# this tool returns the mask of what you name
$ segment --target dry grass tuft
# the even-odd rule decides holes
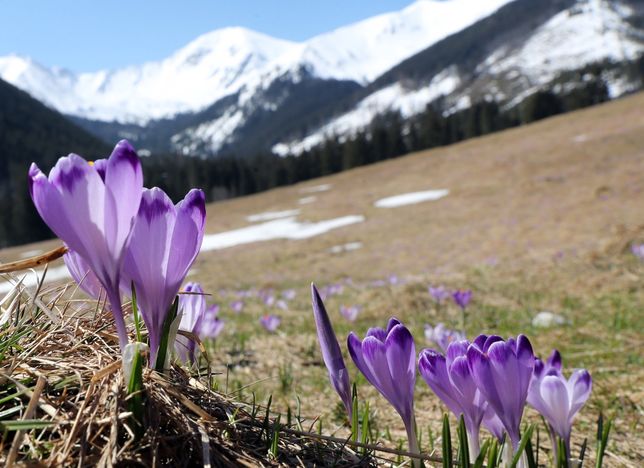
[[[266,407],[236,401],[234,397],[212,391],[209,387],[210,375],[193,375],[177,365],[163,375],[151,370],[145,370],[145,429],[142,434],[128,407],[128,398],[125,394],[117,341],[109,316],[102,304],[73,299],[75,289],[68,285],[40,292],[36,297],[18,285],[8,296],[5,325],[0,334],[0,423],[4,432],[0,444],[0,462],[6,465],[37,463],[44,466],[98,466],[129,465],[152,466],[343,466],[370,465],[375,463],[370,451],[365,457],[350,449],[343,439],[319,436],[309,431],[294,428],[308,425],[305,420],[280,421]]]

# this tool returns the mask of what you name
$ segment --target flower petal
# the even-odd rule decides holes
[[[416,376],[416,356],[414,340],[408,329],[399,323],[393,327],[389,333],[385,342],[387,363],[392,381],[396,383],[394,387],[396,398],[400,403],[400,408],[405,408],[406,413],[402,414],[407,427],[408,419],[412,416],[413,398]]]
[[[418,365],[421,375],[431,389],[449,409],[452,413],[458,417],[463,411],[460,401],[456,396],[448,374],[445,357],[439,353],[431,349],[423,349],[420,353]]]
[[[120,252],[126,243],[132,227],[133,220],[138,212],[142,194],[143,184],[143,176],[140,161],[134,149],[126,140],[122,140],[116,146],[107,162],[105,169],[105,182],[106,194],[105,201],[106,205],[105,210],[110,219],[106,225],[107,241],[112,252]],[[96,169],[97,173],[101,166]]]
[[[195,328],[199,319],[204,315],[206,308],[206,301],[203,294],[203,290],[200,284],[190,282],[192,283],[187,283],[183,289],[187,293],[193,293],[191,294],[181,294],[179,297],[179,307],[182,315],[179,329],[191,332],[195,332]]]
[[[446,351],[446,358],[448,366],[458,357],[462,356],[466,356],[467,350],[470,344],[468,340],[458,340],[460,341],[455,341],[449,344]]]
[[[545,376],[541,385],[541,395],[544,402],[549,409],[548,415],[544,415],[555,431],[562,438],[568,438],[570,432],[570,428],[568,421],[569,407],[570,403],[566,386],[563,379],[553,376]]]
[[[405,410],[404,402],[399,398],[396,389],[397,383],[394,383],[388,365],[386,349],[387,350],[386,344],[374,337],[368,336],[362,341],[362,355],[365,363],[368,368],[371,380],[365,372],[365,376],[395,408],[401,415]]]
[[[377,327],[371,327],[373,328],[369,328],[366,334],[366,338],[370,336],[375,338],[384,343],[386,339],[387,335],[387,331],[381,328]]]
[[[136,290],[139,306],[150,336],[150,342],[151,362],[153,362],[161,336],[163,324],[168,310],[179,289],[179,284],[173,285],[169,290],[167,283],[168,260],[170,253],[170,241],[176,218],[176,210],[171,201],[163,191],[157,188],[143,190],[140,207],[123,263],[123,273],[126,284],[133,282]]]
[[[334,331],[323,302],[315,286],[311,284],[312,303],[318,339],[325,364],[327,368],[330,380],[332,385],[342,400],[346,410],[350,418],[352,411],[352,398],[348,375],[342,354]]]
[[[173,284],[182,282],[200,250],[204,234],[205,214],[205,196],[201,190],[193,189],[186,196],[176,207],[176,221],[170,244],[171,251],[168,261],[168,282]]]
[[[91,297],[97,300],[100,298],[103,288],[100,282],[87,263],[78,253],[72,250],[69,250],[63,257],[64,262],[72,277],[84,292]]]
[[[547,361],[548,368],[549,367],[553,367],[559,370],[561,370],[562,366],[562,360],[561,355],[557,349],[554,349],[551,354]]]
[[[592,379],[588,371],[584,369],[580,369],[573,372],[567,383],[567,386],[571,405],[569,413],[570,422],[577,412],[578,412],[588,399],[592,390]]]
[[[388,322],[386,330],[386,333],[389,334],[394,327],[402,324],[397,318],[393,317],[391,317]]]

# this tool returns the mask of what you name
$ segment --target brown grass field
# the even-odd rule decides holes
[[[304,240],[272,240],[205,252],[198,257],[189,280],[201,282],[213,301],[221,304],[226,330],[208,349],[217,389],[249,401],[253,391],[260,402],[273,394],[273,410],[284,412],[301,398],[302,414],[313,420],[320,416],[324,434],[348,435],[319,353],[307,289],[312,281],[319,286],[342,281],[346,284],[342,293],[326,300],[341,346],[351,329],[362,335],[371,326],[383,326],[392,314],[403,320],[415,336],[417,351],[426,346],[422,325],[442,321],[457,328],[460,318],[454,305],[436,310],[426,290],[429,283],[474,290],[467,326],[469,338],[479,333],[527,334],[539,356],[546,357],[554,346],[561,350],[566,368],[586,367],[593,377],[593,394],[578,418],[573,433],[576,448],[588,436],[588,458],[594,460],[595,422],[600,412],[615,420],[604,466],[642,466],[644,462],[644,282],[644,263],[630,254],[630,244],[644,241],[644,93],[610,103],[549,119],[530,125],[260,194],[208,205],[208,235],[248,226],[246,215],[300,208],[299,221],[316,221],[348,215],[365,215],[365,221]],[[348,363],[361,397],[370,401],[379,441],[395,448],[404,431],[399,417]],[[418,376],[416,395],[417,422],[423,433],[423,450],[440,454],[439,436],[441,411],[446,410]],[[294,289],[298,292],[287,311],[266,307],[257,298],[248,299],[243,313],[235,314],[227,307],[237,289]],[[373,202],[387,196],[431,189],[449,189],[449,195],[439,200],[394,208],[376,208]],[[565,316],[567,325],[543,329],[531,326],[532,316],[545,309]],[[0,250],[0,262],[18,260],[23,251],[56,247],[57,241]],[[284,321],[275,335],[264,332],[257,320],[267,312],[279,314]],[[339,304],[358,304],[364,307],[357,321],[349,324],[339,315]],[[331,247],[352,242],[362,242],[361,249],[330,254]],[[373,282],[395,273],[402,283],[375,288]],[[328,192],[304,193],[303,188],[330,183]],[[298,205],[299,198],[315,195],[313,203]],[[527,410],[527,419],[538,422],[535,411]]]

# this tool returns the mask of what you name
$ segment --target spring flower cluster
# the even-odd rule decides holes
[[[480,450],[480,430],[482,425],[501,443],[507,438],[514,455],[520,450],[521,424],[525,408],[528,403],[543,416],[551,432],[555,454],[558,449],[557,437],[563,442],[566,460],[570,459],[570,438],[574,418],[590,396],[592,380],[587,370],[575,370],[569,378],[564,377],[560,355],[556,349],[545,363],[536,357],[529,339],[523,335],[507,339],[494,335],[480,335],[470,342],[457,332],[444,333],[444,326],[436,332],[442,350],[422,349],[417,357],[413,335],[397,318],[390,318],[386,328],[370,328],[362,340],[352,331],[347,338],[348,352],[357,368],[370,384],[374,386],[401,416],[407,432],[410,453],[419,453],[414,421],[414,391],[417,369],[427,384],[456,418],[463,418],[467,434],[470,460],[476,460]],[[316,289],[312,286],[313,311],[323,357],[333,386],[350,415],[349,379],[342,354],[322,300]]]
[[[118,142],[109,158],[89,162],[75,154],[60,158],[47,177],[34,163],[29,170],[29,190],[37,211],[48,226],[65,244],[70,251],[64,259],[72,275],[89,295],[97,298],[103,291],[110,303],[122,353],[129,342],[121,299],[135,291],[137,305],[147,329],[150,352],[150,365],[156,365],[158,354],[167,355],[167,349],[161,349],[164,334],[167,330],[167,321],[180,288],[201,247],[205,222],[205,196],[201,190],[193,189],[176,206],[160,188],[143,188],[143,175],[140,161],[134,149],[126,140]]]

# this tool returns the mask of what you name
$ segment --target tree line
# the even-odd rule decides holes
[[[208,201],[217,201],[258,192],[315,178],[401,156],[410,152],[442,146],[524,124],[554,115],[606,101],[609,97],[607,86],[598,74],[566,94],[556,94],[551,91],[539,91],[526,98],[521,104],[510,109],[504,109],[494,102],[479,102],[466,109],[448,115],[444,113],[439,102],[427,106],[424,112],[406,120],[396,111],[378,116],[369,127],[346,139],[331,136],[322,144],[297,156],[280,157],[269,153],[260,153],[252,155],[230,154],[206,159],[165,155],[142,158],[146,186],[160,186],[177,202],[192,186],[204,189]],[[0,176],[0,208],[3,215],[0,219],[0,246],[16,245],[48,238],[53,235],[40,220],[31,203],[26,185],[27,162],[23,157],[4,166],[5,171]],[[74,151],[90,156],[99,149],[103,155],[110,153],[92,139],[83,145],[90,152]],[[62,142],[36,149],[44,154],[59,155],[64,153],[58,150]],[[54,163],[48,157],[41,169],[47,170]]]
[[[281,186],[288,185],[401,156],[411,152],[447,145],[470,138],[529,123],[554,115],[603,102],[609,99],[607,85],[600,79],[595,79],[564,95],[558,95],[550,91],[539,91],[526,98],[520,105],[505,111],[495,102],[479,102],[466,109],[447,115],[441,109],[440,103],[428,105],[425,111],[407,121],[396,111],[378,116],[369,127],[349,138],[330,137],[323,143],[297,156],[292,155],[281,157],[267,153],[244,156],[232,154],[209,159],[185,158],[169,155],[143,159],[147,186],[160,186],[175,200],[180,199],[190,187],[203,187],[210,202],[259,192]]]

